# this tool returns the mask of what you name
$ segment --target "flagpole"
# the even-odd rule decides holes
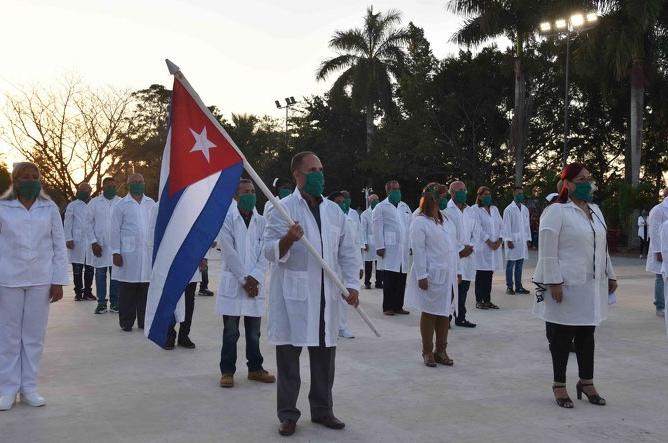
[[[284,220],[290,225],[294,225],[294,222],[279,201],[268,188],[241,151],[220,123],[209,111],[183,74],[178,66],[167,59],[165,59],[169,72],[178,79],[200,107],[203,112],[209,119],[220,131],[241,158],[246,171],[265,196],[270,200],[273,206]],[[341,292],[344,299],[350,295],[348,290],[331,268],[325,261],[320,254],[308,240],[304,235],[300,240],[309,252],[318,262],[326,274],[335,284]],[[378,338],[380,334],[375,326],[364,310],[359,305],[354,308],[362,319]]]

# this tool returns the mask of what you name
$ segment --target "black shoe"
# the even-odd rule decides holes
[[[582,389],[586,386],[593,386],[593,383],[583,384],[580,380],[576,385],[577,399],[580,400],[582,399],[582,394],[586,395],[588,401],[592,404],[603,406],[606,405],[606,400],[597,394],[589,395]]]
[[[371,289],[371,284],[365,284],[365,289]]]
[[[568,396],[564,398],[559,398],[555,397],[555,402],[559,405],[557,406],[564,408],[571,409],[575,406],[574,405],[571,399]],[[552,386],[553,392],[557,390],[555,389],[565,388],[565,386]]]
[[[175,349],[175,345],[174,342],[168,342],[163,346],[161,347],[165,350],[171,350]]]
[[[401,308],[403,309],[394,310],[394,312],[395,314],[406,315],[410,314],[410,312]]]
[[[281,422],[279,426],[279,430],[278,431],[281,436],[289,436],[293,435],[296,429],[296,421],[288,420],[284,420],[286,421]]]
[[[96,298],[93,294],[89,293],[90,294],[85,294],[83,297],[84,300],[91,301],[97,301],[97,296]]]
[[[530,294],[530,291],[524,288],[519,288],[521,289],[516,290],[516,294]]]
[[[313,418],[310,420],[314,423],[320,424],[330,429],[340,430],[344,428],[346,424],[333,416],[325,416],[327,417]]]
[[[485,303],[483,302],[477,302],[476,304],[476,308],[478,309],[485,310],[489,309]]]
[[[207,289],[200,289],[200,292],[199,290],[198,295],[203,296],[213,296],[214,294],[213,292]]]
[[[196,346],[187,336],[183,338],[179,337],[178,342],[178,346],[183,347],[189,349],[194,349],[197,347]]]
[[[95,314],[103,314],[107,312],[107,306],[105,305],[98,305],[95,310],[94,313]]]
[[[130,327],[122,327],[122,330],[126,332],[131,332],[133,330],[132,326],[128,326]]]
[[[77,301],[82,301],[83,299],[84,298],[80,295],[75,295],[74,300]]]
[[[375,285],[375,288],[378,289],[383,289],[383,285],[381,284],[379,285]]]
[[[468,328],[475,328],[477,325],[474,323],[467,321],[469,320],[466,320],[462,321],[455,321],[455,325],[458,326]]]
[[[511,288],[507,288],[506,293],[507,294],[511,295],[515,295],[515,291]]]

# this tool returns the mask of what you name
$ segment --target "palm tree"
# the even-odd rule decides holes
[[[404,48],[410,37],[409,32],[404,28],[395,27],[401,22],[401,13],[395,10],[375,13],[372,7],[368,7],[362,28],[356,28],[345,31],[336,31],[329,43],[330,48],[334,49],[338,55],[321,63],[316,76],[318,80],[323,80],[333,73],[344,69],[331,88],[331,94],[343,94],[350,91],[354,108],[364,110],[366,116],[366,150],[370,152],[375,129],[374,120],[377,109],[387,110],[392,104],[392,82],[402,75],[405,55]]]
[[[452,41],[469,46],[477,46],[500,37],[506,37],[513,43],[515,88],[514,99],[514,108],[509,143],[515,158],[515,184],[520,185],[522,181],[524,162],[524,154],[526,147],[529,120],[526,89],[526,78],[524,70],[524,48],[534,35],[538,24],[547,16],[556,10],[576,6],[582,6],[588,2],[580,0],[475,0],[448,0],[447,9],[451,12],[464,16],[465,20],[461,28],[453,35]]]
[[[630,166],[627,177],[634,186],[639,183],[643,130],[644,99],[647,82],[647,72],[652,61],[657,20],[668,15],[668,7],[664,0],[603,0],[597,2],[603,14],[597,29],[592,33],[591,38],[584,42],[584,51],[590,62],[603,62],[602,68],[614,74],[617,81],[628,77],[630,89],[630,103],[628,152],[630,156]]]

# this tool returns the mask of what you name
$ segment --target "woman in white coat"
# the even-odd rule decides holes
[[[501,247],[502,243],[502,219],[497,207],[492,204],[491,190],[485,186],[478,188],[476,204],[470,208],[470,215],[475,218],[473,233],[474,248],[475,252],[474,258],[476,265],[475,287],[476,309],[499,309],[491,300],[492,279],[494,271],[503,271],[503,259]]]
[[[49,303],[59,301],[63,295],[62,285],[68,285],[67,268],[67,257],[64,232],[58,208],[41,190],[41,179],[39,169],[32,163],[25,162],[14,165],[11,187],[0,200],[0,285],[0,410],[9,410],[15,402],[17,393],[21,392],[21,400],[32,406],[45,406],[45,400],[37,391],[37,379],[47,326]]]
[[[449,317],[452,313],[451,304],[457,297],[458,254],[456,229],[453,222],[449,221],[439,207],[441,194],[446,195],[447,187],[436,183],[431,183],[424,188],[418,211],[410,226],[409,235],[410,246],[413,253],[413,262],[407,279],[406,294],[406,303],[421,312],[420,329],[422,340],[422,354],[425,366],[434,367],[438,363],[453,366],[453,360],[449,358],[446,350],[449,325]],[[434,351],[434,334],[436,338],[436,346]]]
[[[604,406],[605,400],[599,396],[593,384],[594,364],[594,330],[607,317],[608,295],[614,292],[617,286],[612,264],[607,251],[607,227],[599,207],[591,202],[594,189],[591,173],[581,164],[573,163],[565,167],[561,174],[563,186],[558,202],[547,207],[541,216],[539,238],[539,256],[533,280],[540,289],[534,311],[538,317],[546,322],[546,331],[550,345],[554,375],[553,389],[556,402],[561,407],[570,408],[574,407],[566,388],[566,371],[571,343],[574,342],[580,378],[576,386],[578,399],[585,394],[591,403]]]
[[[230,206],[218,239],[222,254],[222,272],[217,297],[217,313],[223,316],[224,325],[220,364],[221,378],[220,383],[221,387],[232,387],[234,383],[233,377],[236,371],[237,351],[237,343],[240,335],[239,326],[242,316],[244,321],[248,375],[249,380],[272,383],[276,378],[263,368],[263,357],[260,351],[260,333],[261,319],[265,312],[265,297],[264,282],[268,262],[262,253],[263,237],[266,225],[265,218],[256,211],[256,195],[253,183],[247,179],[241,179],[233,201]]]

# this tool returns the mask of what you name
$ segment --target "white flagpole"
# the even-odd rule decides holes
[[[216,118],[211,114],[198,95],[189,83],[177,65],[166,59],[166,63],[170,73],[180,80],[186,90],[188,91],[204,113],[209,119],[220,131],[241,158],[246,171],[265,196],[272,202],[273,206],[284,220],[291,225],[295,224],[285,209],[268,188],[241,151]],[[349,294],[348,290],[306,237],[302,237],[301,241],[314,258],[316,259],[327,275],[336,285],[342,293],[342,297],[347,298]],[[364,310],[358,305],[355,310],[376,336],[380,338],[380,334],[375,326]]]

